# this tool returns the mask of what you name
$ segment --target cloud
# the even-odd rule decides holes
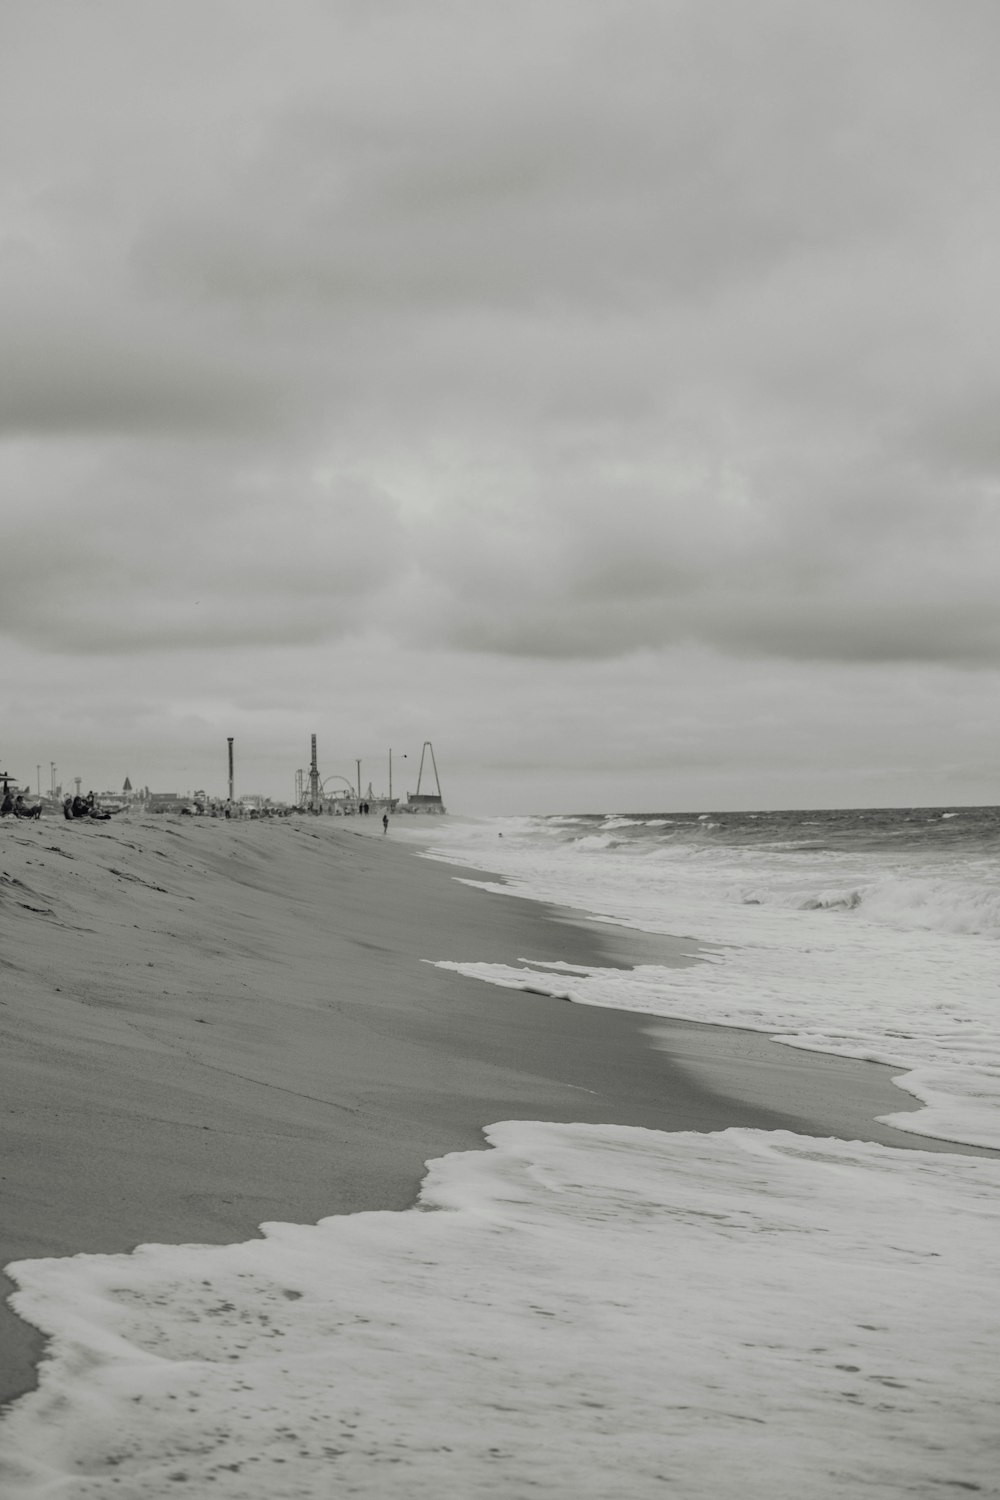
[[[279,468],[272,453],[215,446],[199,454],[146,444],[125,452],[113,444],[96,458],[89,449],[87,462],[76,447],[39,458],[34,445],[8,453],[6,481],[11,492],[29,480],[40,493],[10,510],[0,562],[0,627],[12,638],[56,652],[135,655],[188,646],[207,653],[252,644],[299,648],[362,630],[378,599],[395,586],[406,561],[403,537],[392,498],[365,481]]]
[[[43,3],[11,12],[0,72],[0,312],[1,630],[27,648],[126,665],[173,650],[229,661],[242,646],[292,655],[371,635],[477,662],[607,667],[634,655],[700,647],[746,662],[997,664],[1000,610],[996,587],[1000,346],[994,254],[1000,211],[993,159],[1000,109],[991,69],[1000,27],[994,7],[905,0],[804,7],[798,1],[508,4],[502,7],[328,2],[77,6]]]
[[[437,515],[419,550],[421,567],[435,585],[425,593],[425,626],[432,637],[462,648],[535,656],[604,658],[640,649],[700,641],[740,656],[756,654],[815,660],[996,662],[1000,640],[994,561],[1000,547],[1000,513],[978,487],[951,483],[947,504],[920,469],[867,455],[822,465],[807,457],[762,467],[758,475],[699,470],[668,452],[657,474],[577,476],[518,493],[513,479],[497,502],[469,505],[460,498]]]

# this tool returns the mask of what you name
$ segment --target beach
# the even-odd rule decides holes
[[[0,1088],[4,1109],[4,1211],[0,1228],[0,1264],[37,1257],[124,1251],[139,1243],[227,1242],[254,1235],[263,1220],[314,1221],[328,1214],[405,1207],[414,1201],[429,1158],[484,1146],[483,1126],[512,1118],[628,1124],[664,1130],[715,1130],[737,1125],[914,1145],[874,1118],[905,1103],[884,1067],[792,1053],[749,1031],[675,1023],[677,1053],[651,1048],[637,1017],[535,996],[497,992],[429,965],[442,957],[624,965],[629,961],[683,962],[666,941],[590,924],[521,898],[498,899],[453,878],[466,873],[419,857],[417,848],[326,820],[244,821],[148,818],[129,822],[10,824],[1,830],[5,943]],[[0,1329],[0,1397],[7,1402],[33,1386],[41,1338],[4,1308]]]
[[[329,818],[247,821],[137,816],[108,823],[7,824],[0,832],[0,901],[5,930],[0,1077],[4,1127],[0,1260],[20,1311],[0,1313],[0,1445],[15,1453],[6,1492],[32,1500],[56,1474],[89,1475],[80,1496],[110,1495],[128,1471],[134,1496],[158,1496],[169,1478],[200,1484],[208,1472],[175,1458],[193,1446],[233,1497],[276,1492],[247,1463],[277,1463],[296,1413],[326,1435],[302,1446],[297,1493],[323,1494],[332,1453],[358,1494],[510,1493],[541,1484],[551,1495],[605,1493],[609,1473],[634,1463],[629,1493],[652,1494],[663,1479],[665,1442],[691,1495],[737,1482],[736,1451],[705,1444],[724,1370],[740,1405],[752,1391],[774,1407],[763,1494],[805,1427],[822,1456],[838,1446],[826,1406],[802,1411],[768,1361],[781,1346],[759,1330],[809,1327],[816,1362],[815,1314],[796,1314],[793,1286],[813,1284],[817,1249],[832,1299],[842,1256],[847,1300],[869,1299],[884,1256],[903,1257],[891,1283],[905,1304],[883,1362],[907,1373],[917,1356],[906,1307],[936,1295],[945,1321],[936,1338],[950,1403],[971,1409],[948,1375],[963,1324],[947,1300],[955,1273],[947,1246],[919,1251],[946,1294],[907,1284],[912,1257],[900,1213],[880,1224],[888,1172],[918,1237],[968,1215],[967,1247],[980,1245],[995,1154],[911,1134],[878,1120],[917,1108],[886,1066],[779,1046],[760,1031],[567,1002],[551,992],[553,974],[697,972],[699,943],[621,926],[509,892],[495,875],[423,856],[435,830],[381,830]],[[563,1296],[560,1343],[509,1345],[526,1299],[554,1305]],[[785,1248],[752,1271],[759,1239],[728,1245],[732,1215],[754,1224],[762,1209]],[[637,1305],[674,1288],[683,1300],[662,1313],[667,1341],[653,1350],[634,1322]],[[638,1427],[640,1449],[618,1454],[586,1415],[595,1405]],[[237,1441],[218,1375],[232,1367],[254,1436]],[[638,1391],[680,1379],[673,1436]],[[573,1373],[591,1364],[577,1346],[597,1336],[607,1361],[600,1398]],[[412,1375],[429,1357],[437,1372],[430,1409],[409,1417]],[[245,1336],[262,1325],[296,1354],[277,1371]],[[188,1380],[188,1415],[177,1429],[169,1403],[158,1368]],[[652,1200],[674,1239],[642,1250]],[[323,1391],[342,1388],[337,1444],[331,1447]],[[586,1423],[560,1458],[555,1436],[569,1409]],[[483,983],[477,969],[517,972],[519,989]],[[298,1328],[287,1297],[326,1304]],[[537,1432],[523,1441],[501,1416],[518,1408]],[[729,1329],[753,1307],[760,1326],[734,1344]],[[528,1367],[545,1369],[539,1390],[512,1393]],[[617,1236],[609,1281],[606,1248],[589,1249],[595,1233]],[[764,1351],[765,1366],[740,1370],[739,1349]],[[965,1441],[966,1475],[982,1471],[974,1441]],[[506,1452],[495,1490],[481,1465]],[[702,1245],[690,1238],[699,1223],[724,1229]],[[849,1340],[835,1370],[859,1369]],[[851,1473],[816,1493],[851,1493]],[[547,1270],[537,1251],[542,1231],[553,1240]],[[704,1387],[705,1409],[688,1401],[690,1380]],[[859,1473],[886,1461],[875,1442]],[[666,1349],[684,1374],[656,1369]],[[128,1437],[135,1401],[146,1423]],[[341,1361],[320,1378],[317,1360]]]

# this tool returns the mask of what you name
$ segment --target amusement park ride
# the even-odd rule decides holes
[[[416,793],[408,793],[404,803],[392,795],[392,749],[388,753],[388,796],[374,794],[370,781],[366,792],[362,792],[361,761],[356,761],[357,779],[355,783],[345,776],[335,773],[322,778],[318,766],[317,737],[314,733],[311,737],[311,757],[309,771],[296,770],[295,800],[298,807],[318,814],[326,812],[344,815],[356,814],[363,809],[382,812],[426,812],[440,814],[445,812],[433,746],[430,741],[423,742]],[[436,790],[432,793],[421,791],[427,757]],[[340,784],[328,790],[332,782]]]

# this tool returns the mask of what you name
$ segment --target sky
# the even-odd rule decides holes
[[[45,789],[51,780],[225,793],[227,737],[235,738],[237,790],[290,799],[316,732],[321,775],[385,789],[415,790],[422,743],[432,741],[448,808],[475,814],[1000,802],[1000,178],[996,0],[291,0],[0,0],[0,768]]]

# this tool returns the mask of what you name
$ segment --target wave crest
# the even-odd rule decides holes
[[[808,892],[758,886],[742,893],[741,904],[748,906],[777,906],[811,912],[858,912],[862,918],[885,926],[949,933],[1000,937],[1000,887],[950,880],[890,878],[864,886]]]

